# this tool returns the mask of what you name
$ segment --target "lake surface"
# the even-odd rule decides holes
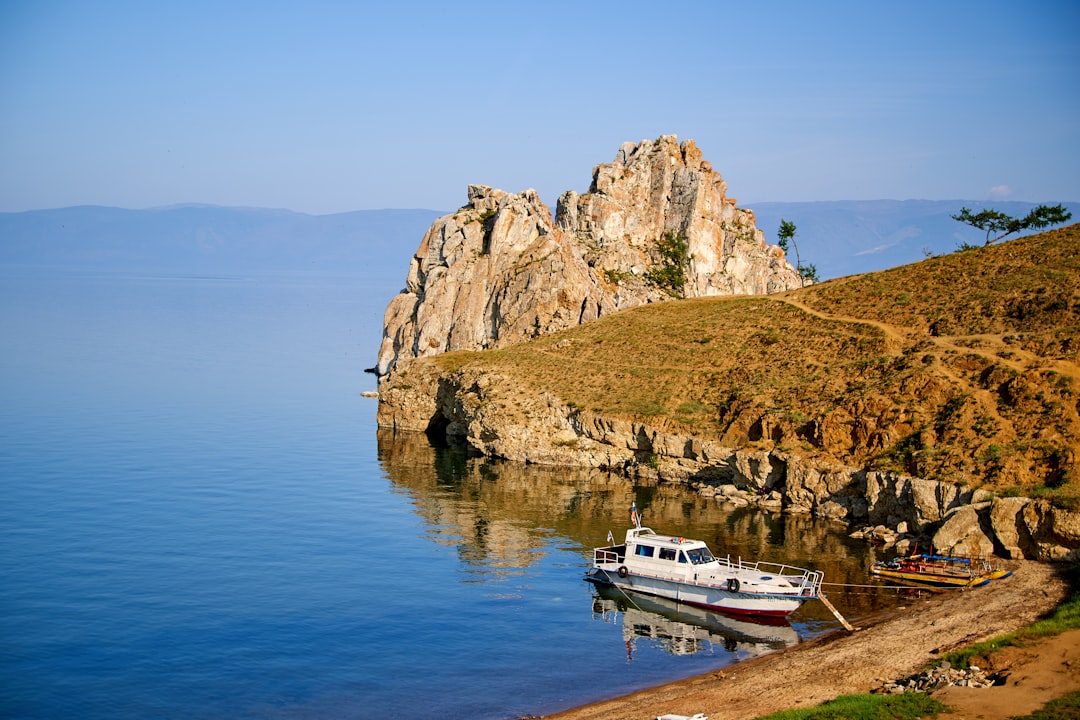
[[[364,276],[185,277],[6,270],[0,274],[0,488],[0,715],[11,718],[512,718],[545,713],[708,671],[839,627],[819,602],[804,606],[786,627],[764,626],[598,594],[581,579],[594,547],[625,531],[632,500],[654,528],[707,539],[719,553],[804,564],[825,570],[831,599],[852,620],[901,601],[866,585],[871,549],[846,538],[843,527],[806,518],[724,511],[711,501],[672,486],[647,487],[598,471],[544,469],[473,457],[459,449],[434,447],[424,438],[376,431],[375,401],[359,396],[375,382],[361,370],[374,364],[383,309],[398,282]]]

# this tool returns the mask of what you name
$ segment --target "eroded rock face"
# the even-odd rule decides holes
[[[387,307],[376,373],[385,377],[399,361],[452,351],[499,348],[585,322],[610,312],[675,297],[771,293],[801,286],[801,280],[778,247],[767,245],[750,211],[738,208],[726,194],[726,184],[707,162],[691,139],[680,144],[673,135],[622,146],[612,163],[597,166],[588,194],[566,193],[559,199],[556,221],[533,189],[516,195],[481,185],[469,186],[467,205],[432,224],[411,261],[405,289]]]
[[[428,356],[454,350],[475,350],[501,347],[598,317],[604,300],[582,258],[554,228],[549,211],[532,190],[516,195],[482,186],[470,186],[468,204],[457,212],[437,220],[426,234],[412,260],[404,291],[391,300],[385,315],[384,332],[376,372],[384,376],[398,360]]]
[[[441,371],[432,360],[417,360],[390,376],[380,387],[379,426],[400,431],[425,431],[459,438],[486,455],[537,464],[605,468],[628,476],[688,484],[717,502],[819,516],[870,527],[859,536],[896,547],[898,551],[931,544],[941,552],[1045,560],[1080,560],[1080,516],[1030,498],[998,498],[983,490],[893,473],[869,471],[839,465],[831,466],[787,452],[733,449],[722,441],[669,433],[639,422],[604,417],[584,409],[570,407],[546,392],[509,381],[495,373],[467,366],[452,372]]]
[[[623,144],[612,163],[596,166],[589,192],[583,196],[569,190],[560,197],[555,220],[561,230],[574,238],[590,266],[609,278],[620,280],[617,308],[664,297],[647,281],[648,271],[657,265],[656,244],[667,234],[685,238],[689,257],[685,283],[679,293],[687,297],[740,294],[759,295],[801,286],[798,275],[786,261],[781,248],[767,245],[751,211],[736,207],[736,200],[727,196],[727,184],[703,157],[692,139],[679,144],[674,136],[663,136],[655,141]]]

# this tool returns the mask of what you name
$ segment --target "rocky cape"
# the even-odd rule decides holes
[[[1080,517],[1042,500],[994,494],[986,490],[889,471],[870,470],[856,453],[910,445],[927,450],[919,458],[947,458],[934,443],[953,443],[964,432],[971,447],[1023,437],[991,433],[1025,433],[1050,449],[1052,462],[1068,468],[1074,463],[1072,381],[1076,374],[1073,350],[1055,317],[1075,318],[1070,302],[1048,302],[1040,295],[1001,313],[983,299],[973,300],[971,319],[950,304],[941,318],[922,312],[905,285],[894,310],[905,325],[827,314],[789,296],[783,300],[808,318],[862,328],[843,358],[825,353],[815,362],[822,367],[853,359],[888,376],[894,384],[854,391],[849,409],[833,408],[800,427],[788,426],[797,413],[778,414],[750,398],[729,405],[728,430],[706,436],[670,430],[668,424],[594,411],[564,399],[530,376],[452,359],[448,351],[502,349],[629,308],[674,298],[732,294],[761,295],[800,287],[801,279],[778,248],[767,246],[749,211],[740,210],[692,142],[668,137],[623,146],[612,164],[597,166],[588,195],[563,194],[554,220],[531,190],[517,196],[473,185],[467,206],[433,224],[412,261],[406,289],[389,304],[379,359],[379,426],[400,431],[419,431],[464,441],[481,453],[523,462],[613,469],[646,481],[686,483],[723,503],[822,516],[848,523],[859,536],[904,550],[917,544],[956,554],[1062,560],[1080,558]],[[1016,413],[1046,389],[1057,420],[1029,429]],[[567,339],[540,351],[547,367],[582,347]],[[799,453],[785,437],[804,447],[843,449],[837,463],[821,452]],[[785,347],[781,336],[753,329],[762,348]],[[1013,457],[1010,472],[1020,472],[1033,457],[1030,449]],[[873,278],[872,311],[889,312]],[[1006,277],[1019,277],[1032,262],[1033,250]],[[804,346],[791,346],[790,357],[805,356],[796,378],[807,372]],[[993,331],[1001,351],[978,350]],[[944,261],[931,268],[949,279],[957,276]],[[774,359],[766,376],[783,372],[783,359]],[[970,420],[975,431],[958,430],[957,419]],[[1008,335],[1017,322],[1027,333]],[[866,386],[862,376],[847,389]],[[679,253],[672,240],[686,243]]]
[[[559,198],[554,218],[533,189],[514,194],[480,185],[469,186],[466,206],[433,222],[412,259],[404,290],[389,302],[375,372],[384,377],[401,361],[452,351],[501,348],[635,306],[676,297],[765,294],[802,286],[802,280],[778,246],[767,245],[751,211],[737,207],[720,175],[706,162],[692,139],[680,143],[671,135],[621,146],[613,162],[595,167],[589,193],[564,192]]]

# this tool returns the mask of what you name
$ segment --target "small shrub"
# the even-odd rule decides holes
[[[694,400],[681,403],[676,409],[675,412],[679,414],[690,415],[703,412],[707,409],[705,405],[699,401]]]
[[[679,234],[667,230],[657,242],[657,250],[661,259],[660,265],[646,272],[646,280],[674,297],[683,298],[683,288],[685,284],[686,270],[689,262],[688,245],[685,238]]]
[[[608,282],[618,285],[629,276],[629,273],[612,269],[606,269],[603,271]]]
[[[632,402],[631,412],[645,416],[655,416],[664,414],[665,409],[663,405],[655,400],[645,399],[642,399]]]
[[[996,462],[1002,457],[1003,447],[995,443],[992,443],[981,453],[978,459],[982,462]]]

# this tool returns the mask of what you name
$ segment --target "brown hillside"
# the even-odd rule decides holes
[[[733,447],[788,450],[863,467],[895,470],[922,477],[1049,499],[1067,507],[1080,507],[1080,478],[1077,451],[1080,446],[1080,367],[1080,224],[976,250],[968,250],[887,271],[839,279],[773,296],[671,301],[630,310],[518,346],[494,352],[448,354],[436,360],[444,368],[476,363],[520,379],[520,385],[546,389],[571,405],[609,416],[641,420],[662,429],[721,439]]]

